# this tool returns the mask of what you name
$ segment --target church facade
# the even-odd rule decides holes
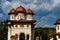
[[[57,20],[55,24],[56,28],[56,36],[57,40],[60,40],[60,18],[58,19]]]
[[[8,22],[8,40],[34,40],[34,27],[36,20],[33,20],[33,16],[34,14],[32,10],[31,9],[27,9],[27,11],[24,7],[20,6],[16,8],[17,9],[12,8],[9,13],[8,15],[10,16],[10,20],[6,21]]]

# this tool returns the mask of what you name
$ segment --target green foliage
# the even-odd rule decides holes
[[[36,39],[36,36],[40,36],[39,37],[41,36],[42,40],[49,40],[52,36],[55,40],[56,39],[55,32],[55,28],[35,28],[35,35],[34,33]]]
[[[6,21],[2,21],[4,22],[0,21],[0,40],[7,40],[7,25],[5,24],[7,24]],[[5,37],[6,39],[4,39]]]

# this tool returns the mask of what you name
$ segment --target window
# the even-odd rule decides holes
[[[12,15],[12,20],[14,18]]]
[[[22,20],[24,15],[22,13],[21,15],[20,13],[20,17]]]
[[[20,16],[18,16],[19,21],[20,20]]]
[[[31,15],[27,15],[27,20],[32,20],[32,16]]]
[[[58,31],[59,30],[59,26],[57,26]]]
[[[26,26],[29,27],[29,24]]]
[[[17,25],[16,23],[15,27],[19,26]]]
[[[24,24],[21,24],[20,27],[24,27]]]
[[[19,21],[21,19],[24,19],[24,15],[23,14],[19,14],[18,17]]]
[[[29,19],[31,19],[31,16],[29,16]]]

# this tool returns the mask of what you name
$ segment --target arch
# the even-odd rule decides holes
[[[25,40],[25,34],[23,33],[22,32],[19,36],[19,40]]]
[[[27,40],[29,40],[29,34],[27,34]]]
[[[16,33],[15,38],[15,40],[18,40],[18,35]]]

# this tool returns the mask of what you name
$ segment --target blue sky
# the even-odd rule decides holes
[[[16,8],[21,5],[27,9],[29,8],[32,9],[35,14],[33,17],[33,19],[37,20],[36,25],[36,27],[56,27],[53,25],[58,18],[60,18],[60,0],[0,0],[0,19],[4,20],[9,18],[8,13],[11,8]]]

